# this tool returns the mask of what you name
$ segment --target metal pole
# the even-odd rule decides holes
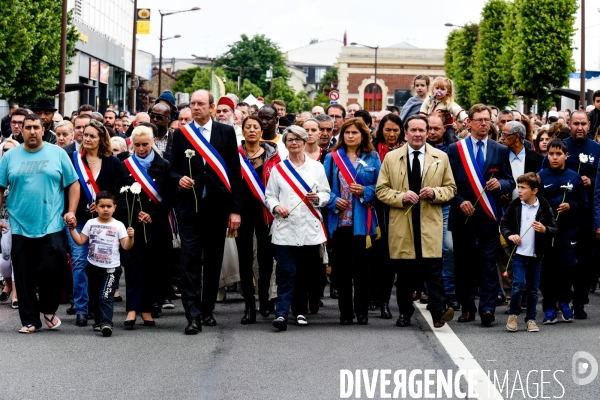
[[[163,15],[161,12],[161,21],[160,36],[160,40],[159,61],[159,69],[158,74],[159,72],[158,85],[158,95],[159,97],[162,90],[162,58],[163,38]]]
[[[373,107],[372,106],[373,111],[377,111],[377,85],[377,62],[378,48],[380,46],[378,46],[376,47],[375,48],[375,77],[374,75],[375,81],[375,85],[373,89],[373,94],[374,98]]]
[[[240,95],[241,91],[241,82],[242,78],[241,75],[243,72],[243,70],[244,69],[240,68],[238,76],[238,96]]]
[[[129,105],[130,113],[135,113],[136,94],[135,81],[136,71],[135,66],[136,68],[137,36],[137,0],[134,0],[133,36],[132,43],[132,58],[131,71],[131,85],[129,93]]]
[[[585,108],[586,91],[585,84],[585,77],[586,73],[585,62],[585,0],[581,0],[581,59],[581,63],[580,94],[580,105],[584,110]]]
[[[59,113],[64,116],[64,109],[66,86],[66,67],[67,49],[66,51],[67,43],[67,29],[68,11],[67,0],[62,0],[62,15],[61,38],[60,68],[59,79]]]

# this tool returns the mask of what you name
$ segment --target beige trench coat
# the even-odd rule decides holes
[[[411,211],[405,215],[410,204],[403,204],[404,194],[409,190],[408,173],[408,146],[406,145],[387,154],[382,164],[376,187],[377,197],[384,203],[390,206],[389,225],[389,250],[391,259],[415,259],[415,253]],[[421,206],[421,226],[422,254],[424,258],[442,258],[443,223],[442,204],[447,202],[455,196],[457,190],[447,155],[426,143],[422,181],[422,187],[431,179],[427,185],[435,190],[435,201],[426,200],[420,201],[414,207]],[[441,162],[434,165],[437,160]]]

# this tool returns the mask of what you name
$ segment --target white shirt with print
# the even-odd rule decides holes
[[[108,223],[102,223],[96,218],[87,221],[81,233],[89,237],[88,258],[88,262],[95,266],[108,269],[115,268],[120,266],[120,256],[119,251],[120,243],[120,239],[127,237],[127,231],[123,223],[114,219]]]

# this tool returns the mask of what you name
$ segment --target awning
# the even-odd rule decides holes
[[[65,84],[65,92],[77,91],[80,90],[94,89],[97,87],[96,86],[88,84],[82,83],[75,83],[71,84]],[[47,92],[48,95],[55,95],[59,94],[59,88],[57,87],[56,89],[50,92]]]

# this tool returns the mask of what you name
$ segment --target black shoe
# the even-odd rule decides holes
[[[202,331],[202,329],[201,325],[196,323],[196,321],[191,321],[185,329],[184,332],[187,335],[195,335]]]
[[[454,309],[455,311],[459,311],[461,308],[460,304],[454,295],[448,296],[447,303],[448,307]]]
[[[174,285],[172,285],[173,293],[177,298],[181,298],[181,294],[178,286]]]
[[[237,283],[234,283],[234,284],[228,287],[226,287],[226,292],[233,293],[231,292],[236,292],[238,291],[238,287]]]
[[[216,326],[217,324],[217,323],[212,314],[212,313],[204,315],[201,318],[201,324],[205,326]]]
[[[400,314],[399,318],[397,319],[396,324],[399,327],[408,327],[410,324],[411,326],[411,317],[403,314]]]
[[[356,316],[357,320],[357,323],[360,325],[367,325],[368,323],[368,315],[358,315]]]
[[[75,307],[70,307],[66,309],[66,313],[69,315],[74,315],[76,314],[76,310]]]
[[[101,327],[101,331],[103,336],[106,337],[110,337],[112,334],[112,327],[108,325],[105,325]]]
[[[273,320],[273,326],[277,328],[280,331],[286,331],[287,329],[287,322],[284,317],[280,316]]]
[[[495,317],[493,313],[489,311],[487,311],[482,314],[481,315],[481,325],[483,326],[490,327],[495,320]]]
[[[94,313],[91,311],[89,311],[87,315],[87,319],[90,320],[94,320]]]
[[[0,293],[0,302],[6,302],[8,299],[10,295],[10,293],[8,292],[4,292]]]
[[[502,296],[498,296],[496,300],[496,306],[500,306],[505,304],[507,303],[506,298],[507,297]]]
[[[253,309],[246,309],[244,315],[241,320],[241,324],[252,324],[256,323],[256,309],[252,308]]]
[[[122,296],[115,296],[114,298],[114,302],[122,302],[123,300]]]
[[[259,311],[262,317],[266,318],[270,316],[270,312],[268,308],[264,309],[261,307]]]
[[[149,326],[147,327],[155,326],[156,324],[154,320],[143,320],[143,326]]]
[[[162,309],[174,309],[175,307],[171,300],[169,299],[165,299],[162,306]]]
[[[574,318],[577,319],[587,319],[587,314],[584,310],[584,306],[582,305],[576,305],[578,306],[573,306]]]
[[[349,325],[353,324],[353,319],[351,318],[344,318],[340,319],[340,324],[343,325]]]
[[[154,303],[151,308],[151,316],[154,318],[159,318],[159,314],[160,314],[162,310],[160,306],[156,303]]]
[[[338,299],[339,298],[338,291],[335,287],[330,287],[330,298],[334,299]]]
[[[134,328],[136,322],[135,318],[134,320],[128,320],[124,321],[124,325],[125,329],[130,330]]]
[[[390,310],[389,305],[388,303],[381,303],[380,309],[381,311],[381,318],[386,319],[392,319],[393,317]]]
[[[85,314],[77,314],[76,322],[76,326],[83,327],[87,326],[88,320]]]

